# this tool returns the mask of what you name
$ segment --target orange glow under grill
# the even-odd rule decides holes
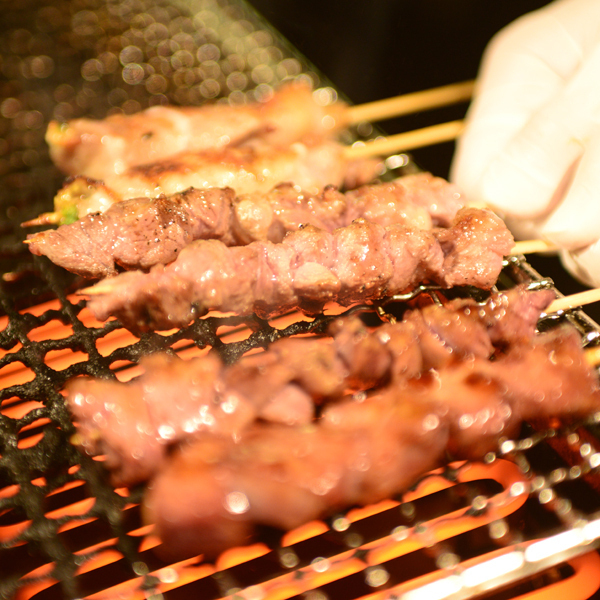
[[[454,465],[458,479],[453,483],[440,471],[428,475],[415,490],[404,494],[401,502],[390,500],[372,506],[350,510],[346,516],[348,527],[375,516],[387,515],[390,520],[389,534],[344,550],[305,566],[290,566],[285,573],[250,587],[223,595],[236,599],[257,600],[285,600],[357,574],[368,578],[372,569],[412,553],[510,517],[522,508],[527,499],[526,493],[510,495],[515,484],[527,484],[526,478],[513,462],[499,459],[491,463],[462,463]],[[225,552],[213,566],[196,558],[173,564],[162,564],[147,573],[142,566],[139,576],[121,575],[113,580],[107,576],[105,589],[86,597],[100,600],[120,598],[145,599],[148,595],[143,589],[144,576],[153,575],[158,583],[156,591],[169,597],[169,593],[265,556],[272,552],[265,544],[258,544]],[[418,526],[400,530],[394,528],[393,515],[404,506],[463,482],[495,481],[502,489],[488,500],[488,510],[477,516],[470,515],[467,508],[451,511]],[[570,575],[554,580],[537,590],[515,595],[515,599],[548,600],[562,594],[571,599],[587,598],[600,587],[600,557],[594,552],[569,561]],[[47,518],[55,520],[68,519],[58,529],[58,534],[86,535],[87,528],[94,527],[94,518],[84,517],[93,506],[95,500],[86,496],[84,485],[80,482],[67,484],[49,496]],[[95,539],[75,553],[87,557],[76,574],[81,577],[90,576],[122,561],[124,556],[114,548],[115,538],[108,537],[99,541]],[[31,582],[18,591],[17,600],[60,598],[57,581],[52,578],[52,563],[33,566],[26,577]],[[365,600],[383,600],[444,578],[447,571],[439,568],[393,588],[373,584],[373,592],[361,597]],[[320,520],[283,535],[281,552],[328,533],[330,527]],[[104,356],[138,340],[123,329],[99,339],[97,350]],[[31,521],[14,519],[6,512],[0,515],[0,542],[8,542],[31,526]],[[0,372],[0,385],[8,387],[30,380],[34,374],[20,363],[11,363]],[[31,341],[68,338],[72,333],[71,328],[53,321],[33,331]],[[59,371],[87,358],[81,353],[66,350],[49,353],[46,357],[47,364]],[[33,401],[23,402],[16,398],[3,404],[2,414],[17,419],[42,405]],[[140,546],[141,553],[151,553],[160,542],[152,534],[151,527],[138,527],[129,534],[144,539]],[[34,422],[22,431],[21,447],[36,445],[43,434],[34,432],[41,422]],[[220,332],[227,341],[243,339],[251,332],[247,327],[232,327]],[[119,369],[118,378],[124,382],[142,372],[140,367],[123,364],[129,368]],[[181,357],[190,358],[205,352],[194,346],[182,344]],[[101,327],[84,308],[79,317],[86,327]],[[60,308],[58,301],[30,309],[33,315]],[[298,320],[299,315],[293,314],[277,320],[276,325],[281,327]],[[0,490],[0,499],[18,493],[17,485]],[[487,554],[465,563],[465,567],[491,557]],[[131,504],[125,509],[135,515],[139,507]],[[7,319],[1,319],[0,329],[6,327]],[[513,546],[495,552],[508,552]]]

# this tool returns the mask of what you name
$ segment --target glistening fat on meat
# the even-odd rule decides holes
[[[251,543],[257,526],[265,525],[286,530],[350,507],[375,502],[402,492],[419,477],[443,461],[447,450],[459,458],[481,458],[505,436],[514,433],[524,415],[535,413],[537,419],[588,415],[600,409],[600,390],[596,373],[584,361],[578,333],[567,325],[512,348],[495,362],[475,356],[407,380],[404,385],[392,386],[361,402],[347,401],[326,407],[324,415],[313,427],[303,428],[256,424],[243,431],[235,442],[228,438],[206,435],[176,451],[151,483],[145,499],[145,518],[164,542],[157,550],[170,559],[183,559],[200,553],[211,559],[229,547]],[[514,379],[515,363],[522,365],[522,373],[533,370],[541,379]],[[553,388],[558,381],[559,393]]]
[[[225,367],[214,353],[188,362],[164,355],[151,356],[142,362],[146,374],[126,384],[77,378],[68,385],[67,401],[78,425],[77,443],[89,454],[105,454],[116,486],[147,480],[172,446],[206,432],[235,437],[257,418],[289,425],[308,425],[316,414],[314,405],[339,401],[348,389],[363,390],[382,385],[403,386],[407,380],[433,368],[442,368],[456,360],[472,356],[487,359],[496,349],[531,343],[540,312],[554,299],[554,293],[549,290],[530,292],[521,286],[504,293],[493,294],[483,306],[471,300],[455,300],[444,306],[433,305],[408,313],[402,322],[385,324],[370,332],[358,318],[337,319],[330,327],[331,342],[317,338],[285,338],[274,343],[264,352],[244,357],[235,364]]]
[[[513,246],[513,238],[501,220],[492,211],[464,208],[459,211],[449,229],[435,229],[431,232],[402,226],[383,227],[360,219],[331,233],[310,226],[288,234],[280,244],[256,242],[240,247],[228,247],[215,240],[199,240],[185,247],[174,262],[166,266],[156,266],[149,273],[129,272],[105,280],[90,289],[89,308],[100,321],[114,315],[127,327],[134,331],[160,330],[183,326],[210,310],[247,314],[256,313],[265,319],[295,308],[314,314],[330,301],[347,305],[354,302],[366,302],[397,294],[424,280],[434,281],[445,287],[460,284],[489,289],[494,285],[502,267],[503,258]],[[459,254],[467,249],[471,261],[462,261]]]
[[[171,196],[145,197],[118,202],[101,214],[90,214],[76,222],[29,236],[28,245],[31,253],[48,256],[56,264],[86,277],[103,277],[115,275],[119,268],[145,270],[156,264],[170,263],[187,244],[196,239],[217,239],[228,245],[242,245],[257,241],[281,242],[286,233],[307,224],[329,231],[349,224],[358,217],[383,225],[403,224],[423,229],[448,225],[462,206],[462,199],[456,187],[442,179],[422,173],[399,178],[390,183],[369,185],[344,194],[333,186],[327,186],[321,194],[313,195],[290,183],[280,184],[268,192],[236,195],[232,188],[189,189]]]

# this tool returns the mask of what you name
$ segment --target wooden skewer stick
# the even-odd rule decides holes
[[[350,123],[369,122],[375,122],[389,118],[449,105],[471,99],[475,82],[471,80],[459,83],[403,95],[354,106],[349,106],[347,110],[348,119]]]
[[[600,289],[595,288],[567,296],[559,298],[551,303],[547,308],[545,312],[548,313],[554,313],[579,307],[596,302],[600,301]]]
[[[356,159],[377,156],[387,156],[394,153],[403,152],[456,139],[464,129],[464,123],[461,119],[419,129],[361,143],[356,143],[346,148],[344,152],[345,157],[349,159]]]
[[[76,291],[76,295],[82,295],[93,296],[107,294],[112,293],[113,287],[110,283],[106,284],[102,281],[90,287],[80,289]]]
[[[557,250],[557,246],[544,240],[538,239],[540,240],[524,240],[515,242],[515,244],[509,255],[513,256],[523,254],[532,254],[540,252],[548,252]]]

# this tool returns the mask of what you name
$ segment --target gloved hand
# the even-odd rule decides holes
[[[518,238],[544,238],[560,246],[563,263],[574,275],[589,285],[600,286],[600,142],[600,0],[555,0],[546,7],[519,18],[495,36],[484,53],[474,99],[467,116],[467,127],[457,146],[451,177],[472,201],[483,202],[497,209]]]

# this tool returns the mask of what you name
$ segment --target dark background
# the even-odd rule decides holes
[[[475,78],[483,51],[493,35],[516,18],[550,3],[542,0],[505,0],[501,2],[469,0],[305,0],[298,2],[275,0],[251,0],[251,4],[354,104],[362,103]],[[381,127],[388,135],[462,117],[467,109],[465,104],[380,123]],[[447,178],[455,143],[446,143],[411,153],[419,167]],[[552,278],[563,293],[568,294],[585,289],[568,275],[556,257],[529,256],[529,262],[543,275]],[[585,311],[596,320],[600,321],[600,308],[588,307]]]
[[[540,0],[506,0],[499,2],[471,0],[305,0],[298,2],[275,0],[251,0],[251,4],[355,104],[421,90],[475,78],[484,48],[494,34],[505,25],[527,12],[549,4]],[[421,166],[446,177],[454,144],[446,145],[413,153]],[[415,127],[444,121],[447,115],[463,116],[465,105],[453,111],[438,111],[409,119],[394,120],[381,124],[386,133],[395,133],[409,126]]]

